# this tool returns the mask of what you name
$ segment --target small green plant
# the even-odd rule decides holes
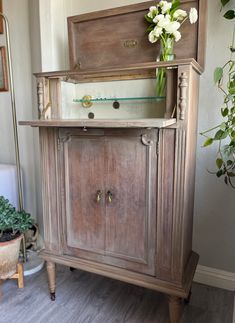
[[[0,241],[6,241],[14,239],[14,238],[28,230],[28,229],[32,227],[33,221],[33,220],[29,214],[24,211],[16,211],[16,210],[9,202],[9,201],[2,196],[0,196]]]
[[[234,188],[235,188],[234,180],[235,178],[235,62],[234,58],[235,48],[235,25],[233,25],[233,32],[232,43],[229,48],[230,54],[230,59],[221,67],[217,67],[214,72],[214,82],[223,95],[223,103],[221,109],[222,122],[216,126],[201,133],[206,139],[203,146],[206,147],[212,144],[218,144],[218,149],[216,159],[216,165],[217,169],[216,172],[212,172],[218,177],[223,177],[226,184]],[[235,9],[229,10],[224,14],[225,19],[234,20],[235,16]],[[228,4],[231,0],[220,0],[221,2],[222,8]]]

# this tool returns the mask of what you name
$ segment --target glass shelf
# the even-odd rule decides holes
[[[104,98],[94,98],[84,97],[81,99],[74,99],[73,102],[78,103],[98,102],[108,102],[129,101],[161,101],[165,99],[165,97],[153,96],[148,96],[144,97],[122,97]]]

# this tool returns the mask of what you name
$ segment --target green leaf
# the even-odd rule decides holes
[[[217,83],[222,79],[223,75],[223,68],[219,67],[217,67],[214,72],[214,80],[215,84]]]
[[[235,177],[235,173],[231,172],[229,172],[227,173],[229,177]]]
[[[152,21],[153,23],[152,18],[148,17],[147,13],[144,17],[147,22],[152,23]]]
[[[173,0],[172,2],[172,6],[170,12],[173,13],[179,8],[180,4],[180,0]]]
[[[232,160],[228,160],[227,162],[227,166],[231,166],[233,163],[233,161]]]
[[[212,144],[213,142],[213,138],[209,138],[204,142],[203,147],[206,147]]]
[[[228,134],[226,131],[220,130],[218,131],[217,131],[214,137],[214,140],[221,140],[226,138]]]
[[[221,122],[220,129],[222,130],[226,130],[226,126],[227,127],[225,122],[223,122],[222,124]]]
[[[235,10],[228,10],[224,15],[225,18],[231,20],[235,18]]]
[[[156,24],[151,24],[146,30],[146,32],[150,32],[154,29],[155,25]]]
[[[234,140],[235,138],[235,131],[232,131],[231,135]]]
[[[223,170],[220,169],[216,174],[217,177],[221,177],[223,174]]]
[[[227,116],[229,111],[227,107],[226,108],[222,108],[221,111],[222,116],[225,117]]]
[[[233,54],[235,52],[235,48],[231,46],[230,45],[230,50]],[[234,63],[234,62],[233,61],[233,63]]]
[[[230,73],[234,67],[235,63],[235,61],[231,61],[233,62],[230,62],[230,66],[229,71]],[[230,47],[231,52],[233,48],[235,52],[235,48]]]
[[[228,185],[228,177],[226,176],[225,175],[224,180],[225,184]]]
[[[224,6],[231,0],[221,0],[222,7],[223,6]]]
[[[216,164],[219,170],[221,168],[223,164],[223,160],[221,158],[217,158],[216,160]]]

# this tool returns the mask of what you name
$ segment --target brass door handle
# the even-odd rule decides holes
[[[112,202],[113,195],[111,191],[108,191],[107,194],[109,204],[110,203]]]
[[[98,204],[101,200],[102,198],[102,196],[103,194],[101,190],[98,190],[96,194],[96,200]]]

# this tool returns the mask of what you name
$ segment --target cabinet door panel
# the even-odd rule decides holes
[[[156,155],[156,140],[150,142],[146,141],[142,141],[140,136],[130,136],[114,136],[106,137],[106,191],[112,192],[112,200],[111,202],[106,194],[106,255],[125,260],[133,270],[150,273],[154,273],[155,242],[156,220],[156,164],[157,160]]]
[[[79,255],[79,250],[85,257],[84,250],[99,253],[103,253],[104,249],[105,231],[104,200],[103,194],[97,202],[97,195],[98,191],[104,192],[104,141],[102,137],[93,137],[71,136],[65,141],[63,151],[65,187],[65,218],[66,252],[70,254]]]

